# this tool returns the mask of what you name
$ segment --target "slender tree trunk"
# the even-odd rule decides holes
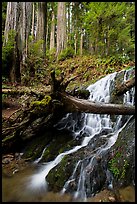
[[[83,33],[81,29],[81,33],[80,44],[80,55],[84,54],[83,53]]]
[[[51,28],[50,41],[50,50],[54,49],[55,47],[55,14],[53,9],[52,12],[52,17]]]
[[[33,3],[32,7],[33,5],[32,12],[32,23],[31,34],[34,40],[34,32],[35,18],[35,5],[33,1],[32,5]]]
[[[70,32],[71,34],[70,27],[70,22],[71,24],[70,19],[70,2],[68,2],[67,11],[67,44],[70,44]]]
[[[74,38],[74,44],[75,52],[75,56],[77,53],[77,33],[75,33]]]

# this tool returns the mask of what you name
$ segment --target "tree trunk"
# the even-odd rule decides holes
[[[64,2],[58,2],[57,18],[57,47],[56,54],[57,58],[58,56],[61,52],[62,51],[66,48],[66,13],[65,11],[66,7],[66,3]]]
[[[42,47],[42,49],[45,57],[46,51],[46,39],[47,23],[47,2],[38,2],[38,12],[37,16],[38,14],[37,23],[37,28],[36,39],[39,40],[43,40]]]
[[[55,47],[55,17],[54,10],[52,10],[52,15],[51,28],[50,41],[50,50],[54,49]]]
[[[77,33],[75,33],[74,38],[74,44],[75,52],[75,56],[77,53]]]
[[[83,33],[81,29],[81,33],[80,44],[80,55],[84,54],[83,53]]]
[[[30,2],[8,2],[7,9],[7,14],[5,28],[5,34],[4,32],[5,39],[4,44],[5,46],[9,39],[9,31],[14,30],[15,30],[15,44],[13,54],[13,64],[10,66],[12,67],[10,73],[12,83],[13,82],[21,82],[21,68],[22,64],[25,60],[27,56],[27,46],[28,38],[30,31],[31,18],[32,10],[32,3]]]
[[[34,36],[34,32],[35,18],[35,5],[33,1],[32,5],[33,3],[32,7],[33,5],[32,12],[32,23],[31,34],[34,40],[35,34]]]

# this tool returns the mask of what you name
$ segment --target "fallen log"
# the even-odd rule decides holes
[[[59,119],[61,119],[66,113],[75,112],[81,112],[99,114],[122,115],[135,115],[135,106],[119,104],[110,104],[98,102],[90,101],[74,97],[69,94],[65,91],[68,82],[63,82],[63,78],[58,80],[55,78],[55,74],[54,70],[51,74],[52,81],[51,84],[51,91],[50,95],[46,96],[41,100],[35,101],[33,102],[27,107],[19,113],[12,124],[6,125],[2,132],[2,147],[5,149],[9,149],[9,145],[14,148],[18,145],[27,140],[40,134],[38,132],[44,132],[50,128],[53,128],[53,125],[57,123]]]
[[[65,93],[59,93],[62,97],[63,98],[63,102],[65,109],[66,112],[77,112],[75,111],[89,113],[99,114],[122,115],[134,115],[135,113],[135,107],[131,105],[116,104],[112,104],[99,102],[94,102],[82,99],[79,99],[72,96],[68,95]]]
[[[130,79],[124,82],[118,86],[116,88],[116,95],[119,96],[130,90],[131,88],[135,86],[135,76]]]
[[[51,88],[50,86],[46,87],[42,87],[42,91],[41,89],[37,89],[21,86],[17,86],[19,87],[7,88],[2,88],[2,94],[18,95],[22,95],[26,94],[31,96],[35,95],[33,96],[43,96],[44,98],[45,94],[47,94],[51,92]]]

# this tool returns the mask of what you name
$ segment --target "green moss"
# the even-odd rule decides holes
[[[31,106],[35,107],[40,106],[46,106],[50,103],[51,99],[51,96],[48,95],[44,97],[45,98],[40,101],[33,101],[31,104]]]
[[[35,101],[31,102],[30,107],[31,108],[30,113],[34,115],[40,116],[42,114],[40,113],[45,114],[46,114],[46,111],[47,113],[49,106],[50,108],[51,100],[52,102],[51,96],[48,95],[46,96],[40,101]]]
[[[40,136],[36,138],[35,138],[27,144],[26,145],[25,150],[23,156],[23,158],[31,158],[29,159],[33,161],[37,158],[40,157],[41,154],[46,145],[49,143],[52,138],[52,134],[49,132],[45,135]]]
[[[65,167],[67,167],[67,166],[70,162],[70,157],[69,155],[65,155],[62,160],[57,167],[56,167],[50,172],[49,173],[47,177],[47,181],[49,182],[49,188],[50,188],[54,191],[56,192],[62,189],[63,186],[66,180],[70,177],[72,173],[72,168],[71,170]]]
[[[120,174],[119,165],[119,158],[121,155],[121,153],[120,152],[116,153],[116,155],[110,160],[108,164],[110,165],[108,166],[110,171],[111,171],[116,179],[118,179]]]
[[[117,179],[124,179],[125,177],[127,168],[129,165],[128,161],[125,159],[124,158],[123,162],[121,162],[122,160],[122,153],[118,152],[117,152],[114,157],[110,160],[108,164],[109,164],[108,166],[110,171],[112,172],[115,178],[115,179],[119,180]]]
[[[129,166],[129,164],[127,160],[124,160],[124,164],[122,169],[122,173],[120,179],[124,179],[126,174],[126,171]]]

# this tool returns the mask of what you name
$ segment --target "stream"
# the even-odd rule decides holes
[[[79,126],[79,121],[75,119],[74,115],[72,113],[68,113],[63,119],[54,126],[59,130],[67,129],[72,132],[73,136],[75,140],[81,141],[81,143],[73,147],[66,151],[62,152],[56,156],[54,160],[44,163],[41,162],[42,157],[47,147],[45,147],[40,157],[35,160],[29,167],[22,171],[14,174],[13,176],[8,178],[3,176],[2,180],[3,190],[2,195],[4,201],[36,201],[39,196],[39,201],[42,201],[42,196],[48,192],[48,184],[47,177],[50,172],[53,169],[58,166],[58,165],[66,155],[75,154],[81,150],[85,148],[87,152],[86,156],[77,161],[73,170],[70,177],[65,181],[61,191],[60,190],[60,195],[66,195],[70,193],[73,199],[78,199],[86,202],[88,197],[93,196],[99,191],[99,184],[98,177],[95,172],[98,164],[98,160],[105,157],[110,148],[114,145],[117,139],[119,134],[128,123],[132,116],[126,116],[119,115],[112,119],[111,115],[103,114],[88,114],[82,113],[81,116],[82,123]],[[109,103],[113,85],[117,72],[110,74],[91,85],[87,88],[90,93],[89,100],[96,102],[100,102]],[[124,94],[123,100],[123,104],[134,105],[134,101],[135,89],[133,88]],[[104,163],[104,170],[106,177],[106,181],[108,189],[113,189],[113,177],[109,170],[105,167]],[[130,71],[126,70],[124,76],[124,80],[128,79]],[[71,183],[76,183],[73,190]]]

